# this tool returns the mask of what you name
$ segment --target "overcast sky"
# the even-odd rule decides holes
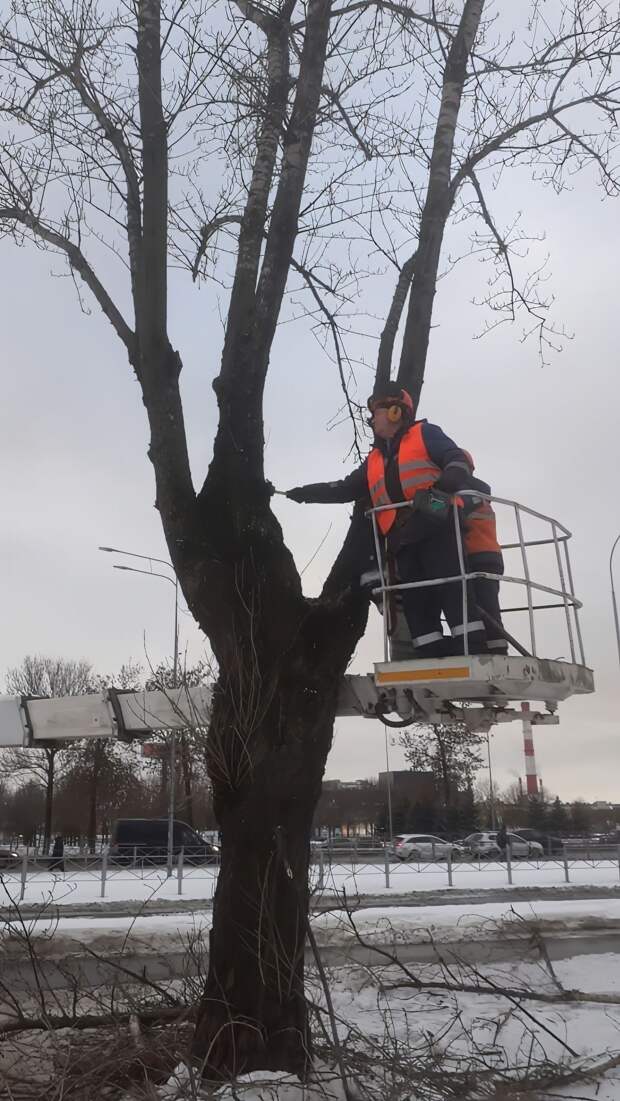
[[[525,172],[506,177],[493,203],[501,215],[523,210],[524,225],[547,238],[534,249],[533,263],[550,253],[550,289],[556,297],[556,316],[575,336],[542,370],[533,344],[520,344],[520,327],[503,327],[482,341],[472,339],[484,318],[470,300],[483,292],[489,271],[474,259],[461,264],[440,284],[421,412],[475,454],[478,472],[498,493],[555,516],[571,529],[576,589],[585,604],[582,621],[587,661],[595,670],[597,695],[563,704],[560,726],[535,731],[537,761],[546,787],[563,798],[607,798],[620,802],[619,701],[620,676],[614,635],[608,569],[609,548],[620,529],[618,406],[618,206],[595,191],[591,177],[579,177],[573,190],[559,196],[528,182]],[[172,653],[173,591],[164,581],[113,571],[111,556],[97,552],[99,543],[165,557],[147,449],[147,425],[139,390],[113,331],[93,303],[90,317],[80,311],[74,286],[59,261],[44,252],[0,242],[0,273],[2,278],[3,398],[0,416],[0,497],[3,521],[0,542],[0,671],[33,652],[90,660],[99,671],[112,671],[129,659],[156,662]],[[335,371],[304,326],[283,325],[277,334],[266,398],[267,474],[279,488],[344,475],[349,468],[349,426],[327,427],[341,400]],[[218,306],[180,274],[172,279],[170,329],[184,360],[183,389],[196,485],[207,470],[217,409],[210,383],[218,369],[222,330]],[[302,506],[277,497],[274,505],[300,567],[323,545],[303,577],[308,593],[316,593],[341,541],[349,512],[346,506]],[[386,766],[382,726],[368,720],[339,721],[326,775],[348,779],[373,776]],[[518,723],[496,729],[493,739],[494,765],[501,785],[523,774],[522,733]],[[365,672],[382,656],[379,617],[373,610],[368,631],[352,669]],[[181,616],[181,641],[191,661],[204,653],[205,644],[187,612]],[[568,653],[555,627],[549,635],[550,657]],[[360,396],[370,390],[371,378],[360,369],[357,379]],[[390,293],[391,280],[375,288],[378,299]],[[401,763],[400,750],[391,748],[391,767]],[[526,623],[513,621],[513,629],[522,636]]]

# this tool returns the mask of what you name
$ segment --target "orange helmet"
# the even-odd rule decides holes
[[[465,457],[469,465],[472,472],[473,472],[475,468],[475,464],[471,453],[463,449],[462,450]]]
[[[382,387],[377,387],[368,400],[368,407],[371,414],[378,405],[399,405],[413,418],[415,411],[414,404],[411,395],[404,389],[398,386],[396,383],[391,382]]]

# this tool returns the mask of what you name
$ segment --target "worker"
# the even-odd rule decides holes
[[[286,496],[300,503],[344,502],[364,500],[375,508],[405,501],[412,503],[410,508],[386,509],[376,514],[379,529],[386,542],[388,554],[395,559],[399,582],[404,583],[459,576],[461,572],[452,508],[444,507],[441,518],[428,506],[428,495],[421,492],[432,487],[452,496],[469,484],[469,467],[464,453],[438,426],[416,419],[414,405],[410,394],[393,382],[375,390],[369,400],[370,424],[374,432],[374,446],[362,465],[340,481],[311,484],[288,490]],[[403,608],[418,658],[437,657],[464,652],[464,638],[467,632],[468,653],[486,652],[484,625],[477,615],[472,585],[467,585],[468,611],[464,624],[461,581],[402,591]],[[450,627],[452,638],[444,636],[441,624],[442,611]]]
[[[491,494],[491,487],[483,481],[473,476],[475,467],[473,458],[469,452],[464,451],[470,472],[470,490],[479,490],[481,497],[464,496],[464,542],[467,559],[468,572],[484,572],[499,575],[504,574],[504,563],[501,548],[497,536],[495,513],[487,496]],[[482,612],[486,630],[488,651],[493,654],[507,654],[508,646],[503,630],[499,598],[499,580],[490,578],[474,578],[473,583],[477,605]]]

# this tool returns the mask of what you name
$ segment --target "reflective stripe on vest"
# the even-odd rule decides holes
[[[466,515],[465,521],[464,542],[466,553],[470,555],[489,552],[501,555],[501,548],[497,538],[495,514],[491,505],[487,500],[476,501],[476,508]]]
[[[422,421],[409,429],[403,436],[400,442],[398,456],[398,471],[403,494],[405,500],[412,500],[418,490],[431,487],[441,474],[441,469],[432,462],[423,440]],[[367,459],[367,479],[369,492],[373,508],[392,504],[387,492],[385,480],[385,463],[383,455],[379,448],[374,448]],[[386,536],[396,520],[397,510],[387,510],[377,514],[377,522],[382,533]]]

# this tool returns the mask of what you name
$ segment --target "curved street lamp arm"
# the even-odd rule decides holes
[[[131,552],[112,547],[104,546],[99,546],[98,549],[103,552],[119,554],[136,558],[147,561],[157,562],[158,563],[166,566],[171,569],[173,569],[172,563],[166,560],[150,555],[144,555]]]
[[[614,584],[613,567],[613,557],[616,547],[620,541],[620,534],[618,534],[612,546],[609,559],[609,567],[612,601],[614,617],[614,621],[619,663],[620,661],[620,622]]]

